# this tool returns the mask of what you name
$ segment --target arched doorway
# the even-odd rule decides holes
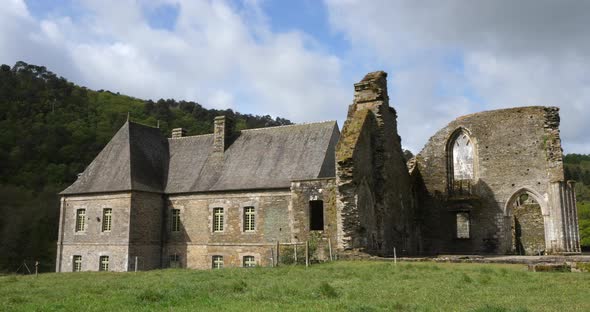
[[[543,254],[546,248],[544,219],[541,206],[533,194],[527,191],[522,191],[513,196],[508,207],[511,211],[513,251],[517,254],[522,255],[534,255]]]

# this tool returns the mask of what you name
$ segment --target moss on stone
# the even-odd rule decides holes
[[[353,113],[352,117],[348,119],[344,126],[336,151],[336,160],[339,162],[347,160],[353,156],[356,144],[368,117],[369,113],[369,109],[362,109]]]

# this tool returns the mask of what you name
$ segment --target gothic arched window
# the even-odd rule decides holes
[[[449,193],[457,195],[467,195],[471,194],[471,190],[475,177],[475,154],[476,150],[475,145],[468,131],[460,127],[450,138],[447,147],[448,171]]]

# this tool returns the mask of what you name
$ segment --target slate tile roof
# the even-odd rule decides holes
[[[72,194],[97,193],[135,190],[170,194],[236,190],[290,188],[291,181],[335,176],[335,147],[340,135],[336,121],[244,130],[222,155],[213,153],[213,134],[165,139],[158,129],[127,121],[117,133],[74,183],[62,192],[63,195]]]

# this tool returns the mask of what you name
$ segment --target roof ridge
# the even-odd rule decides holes
[[[159,127],[157,127],[145,124],[142,123],[129,120],[129,121],[125,122],[130,124],[131,124],[131,123],[142,126],[154,129],[159,129]]]
[[[335,123],[338,121],[334,120],[324,120],[326,121],[313,122],[309,122],[296,124],[286,125],[277,126],[269,127],[265,127],[249,129],[245,129],[241,130],[242,132],[247,131],[256,131],[273,129],[282,128],[292,127],[301,126],[311,125],[329,123]]]
[[[175,137],[171,138],[173,137],[166,138],[170,140],[175,139],[173,140],[179,139],[192,138],[199,137],[210,136],[214,135],[214,133],[210,133],[208,134],[191,135],[189,136]]]

